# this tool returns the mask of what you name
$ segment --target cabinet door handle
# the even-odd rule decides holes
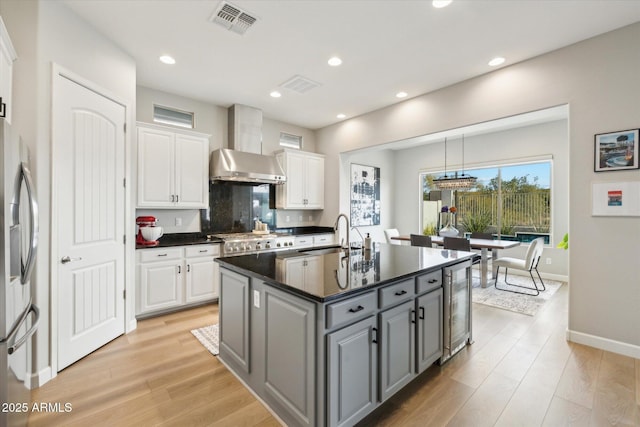
[[[402,290],[395,293],[396,296],[400,296],[406,294],[407,292],[406,290]]]
[[[6,116],[6,103],[2,102],[2,97],[0,97],[0,117],[5,118]]]
[[[177,268],[178,266],[178,274],[181,274],[181,266],[178,265]]]
[[[420,313],[419,319],[425,319],[425,311],[424,307],[420,306],[422,307],[419,307]]]
[[[373,327],[372,330],[374,337],[372,340],[372,343],[377,344],[378,342],[378,336],[377,332],[378,332],[377,328]]]
[[[411,311],[412,317],[411,323],[416,323],[416,311],[412,309]]]
[[[187,264],[187,272],[190,272],[190,264]]]
[[[364,307],[360,305],[358,305],[357,308],[350,308],[348,311],[352,313],[355,313],[360,311],[364,309]]]
[[[176,202],[179,202],[179,195],[174,196],[176,197]]]

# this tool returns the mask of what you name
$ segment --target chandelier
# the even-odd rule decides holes
[[[434,185],[440,190],[464,190],[472,188],[476,183],[477,178],[469,175],[465,174],[464,169],[464,133],[462,136],[462,171],[460,176],[456,170],[451,177],[447,175],[447,139],[445,136],[445,170],[444,176],[433,180]]]

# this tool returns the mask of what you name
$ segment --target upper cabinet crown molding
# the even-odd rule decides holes
[[[276,152],[275,155],[284,170],[287,179],[285,184],[277,186],[276,193],[276,208],[281,209],[299,209],[320,210],[324,208],[324,160],[325,156],[321,154],[294,150],[285,149]]]
[[[138,207],[153,208],[178,208],[199,209],[208,207],[209,155],[209,140],[208,135],[187,131],[179,131],[172,128],[138,123],[137,133],[138,137],[137,146],[138,160]]]
[[[0,16],[0,96],[2,99],[2,104],[0,104],[0,115],[7,123],[11,124],[12,114],[12,87],[13,63],[17,58],[17,54],[14,48],[5,25]]]

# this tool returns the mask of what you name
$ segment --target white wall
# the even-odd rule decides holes
[[[136,70],[134,61],[123,51],[98,33],[60,2],[3,0],[0,9],[20,58],[14,72],[14,90],[16,129],[30,145],[39,203],[40,219],[40,240],[34,281],[36,302],[41,310],[41,321],[34,343],[35,374],[34,383],[46,381],[51,374],[50,308],[58,302],[51,300],[50,288],[51,256],[51,230],[57,226],[51,223],[51,186],[52,178],[51,157],[51,97],[52,63],[57,64],[94,83],[127,102],[130,107],[127,112],[127,123],[135,123],[135,92]],[[126,139],[128,162],[131,158],[132,140],[130,131]],[[133,275],[129,274],[127,278],[129,284],[133,283]],[[133,247],[131,243],[129,256],[133,258]],[[128,232],[133,233],[133,222]],[[129,217],[134,215],[131,208]]]
[[[505,164],[548,156],[552,158],[553,171],[551,244],[545,247],[542,261],[538,269],[545,273],[563,276],[568,275],[567,252],[556,248],[554,242],[560,241],[564,233],[568,232],[568,216],[569,206],[567,196],[569,187],[568,154],[568,124],[565,119],[551,122],[474,136],[465,138],[465,171],[477,167],[493,166],[497,163]],[[425,171],[443,170],[444,162],[444,143],[440,142],[409,149],[397,151],[396,156],[395,216],[400,234],[420,233],[419,205],[421,194],[419,174]],[[460,170],[461,166],[460,138],[448,144],[447,170]],[[528,245],[509,250],[508,256],[524,257]],[[546,258],[551,258],[551,265],[546,264]]]
[[[640,293],[638,286],[640,240],[629,236],[640,236],[640,221],[636,218],[610,217],[592,217],[590,203],[591,183],[603,181],[640,181],[638,171],[594,173],[594,134],[640,127],[637,101],[640,97],[638,41],[640,37],[640,22],[579,43],[398,104],[321,129],[317,133],[318,150],[326,155],[326,188],[341,188],[347,184],[340,175],[340,153],[347,151],[386,143],[569,103],[569,190],[568,194],[570,243],[569,258],[570,293],[569,302],[569,337],[574,340],[640,357]],[[321,223],[329,223],[337,213],[346,209],[345,200],[328,190]]]

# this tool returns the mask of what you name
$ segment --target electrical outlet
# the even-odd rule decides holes
[[[313,221],[313,215],[309,215],[309,221]]]
[[[290,222],[290,216],[287,215],[285,220],[286,220],[287,223]]]
[[[182,218],[178,217],[176,217],[175,220],[175,226],[182,226]]]
[[[254,290],[253,293],[253,303],[255,308],[260,308],[260,293],[258,290]]]
[[[303,221],[303,216],[301,215],[298,216],[298,221],[301,222]]]
[[[548,265],[552,264],[552,259],[549,257],[547,257],[546,260],[546,264]]]

